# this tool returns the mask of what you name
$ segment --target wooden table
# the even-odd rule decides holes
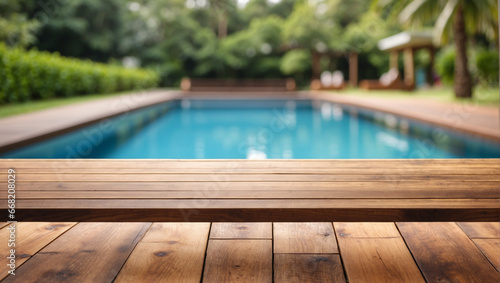
[[[148,221],[174,222],[223,221],[290,221],[316,222],[321,221],[495,221],[500,220],[500,159],[462,159],[392,160],[141,160],[53,160],[2,159],[0,163],[2,179],[1,190],[1,209],[7,209],[7,169],[14,168],[16,177],[16,221],[123,221],[127,222]],[[5,210],[0,221],[10,220]]]

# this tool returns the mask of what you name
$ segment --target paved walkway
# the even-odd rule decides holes
[[[329,92],[312,92],[311,96],[334,102],[339,103],[362,107],[374,110],[378,110],[440,126],[451,128],[460,131],[478,135],[498,141],[500,141],[500,121],[499,108],[496,107],[442,102],[431,99],[422,98],[394,97],[389,98],[369,97],[363,97],[341,94],[336,94]]]
[[[98,120],[114,116],[131,110],[148,106],[182,96],[182,91],[151,90],[143,92],[107,98],[81,103],[58,107],[0,119],[0,152],[9,150],[15,147],[29,143],[45,137],[61,133],[85,125],[90,124]],[[311,96],[334,102],[363,107],[375,110],[379,110],[414,119],[478,135],[500,141],[500,121],[498,108],[473,105],[464,105],[457,103],[448,103],[420,98],[381,98],[363,97],[335,94],[328,92],[311,92]],[[305,92],[295,92],[297,96],[304,97]],[[234,94],[231,94],[230,98],[234,98]],[[284,95],[277,95],[277,97],[284,97]],[[220,97],[228,97],[227,94]]]
[[[153,90],[94,100],[87,102],[68,105],[0,119],[0,152],[8,150],[14,147],[32,142],[41,138],[64,132],[102,119],[107,118],[121,114],[131,110],[140,108],[166,101],[182,95],[182,93],[177,91]]]

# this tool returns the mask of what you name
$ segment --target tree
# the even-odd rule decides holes
[[[123,0],[109,0],[105,1],[97,0],[75,0],[71,1],[66,1],[62,4],[57,1],[50,2],[51,6],[37,5],[30,12],[33,16],[42,13],[46,15],[45,20],[37,34],[38,41],[35,45],[38,49],[53,52],[58,52],[65,56],[84,58],[88,58],[97,61],[107,61],[111,58],[119,57],[123,54],[118,53],[119,42],[122,36],[122,29],[127,25],[123,17],[126,10]],[[44,3],[48,5],[49,2],[42,1],[39,3]]]
[[[286,20],[283,30],[283,34],[284,40],[290,49],[302,48],[309,50],[310,54],[313,78],[319,78],[321,71],[321,60],[322,54],[326,53],[328,49],[328,44],[332,38],[340,38],[341,33],[339,25],[329,13],[333,10],[328,4],[332,2],[324,1],[318,1],[318,3],[312,3],[299,1],[297,2],[291,15]],[[297,56],[290,56],[291,59]]]
[[[228,33],[228,15],[233,12],[234,13],[236,5],[236,1],[232,0],[209,0],[210,8],[212,10],[217,22],[217,34],[220,39],[226,37]]]
[[[411,1],[406,1],[404,6],[399,14],[399,22],[420,25],[434,23],[434,30],[435,42],[440,43],[446,42],[451,34],[453,37],[456,50],[454,78],[454,88],[456,97],[472,97],[472,90],[473,86],[470,72],[468,68],[467,47],[467,36],[477,33],[482,33],[496,41],[498,34],[498,11],[497,0],[415,0]],[[383,5],[400,5],[402,1],[398,0],[390,0],[386,1],[377,1]]]
[[[41,24],[35,19],[29,19],[28,15],[24,11],[29,3],[24,1],[10,1],[0,0],[0,41],[6,42],[7,46],[20,47],[26,47],[37,41],[35,35]]]

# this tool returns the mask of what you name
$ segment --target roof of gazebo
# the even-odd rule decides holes
[[[380,50],[385,51],[396,51],[403,50],[407,48],[419,48],[434,47],[432,32],[408,32],[406,31],[383,39],[378,42],[378,46]]]

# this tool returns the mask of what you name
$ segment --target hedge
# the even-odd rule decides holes
[[[108,65],[87,60],[81,60],[64,57],[56,53],[42,52],[35,50],[28,51],[17,48],[9,48],[0,43],[0,104],[24,101],[35,99],[46,99],[56,97],[63,97],[79,95],[115,92],[149,88],[157,86],[158,82],[158,75],[153,71],[142,69],[128,69],[123,67]]]

